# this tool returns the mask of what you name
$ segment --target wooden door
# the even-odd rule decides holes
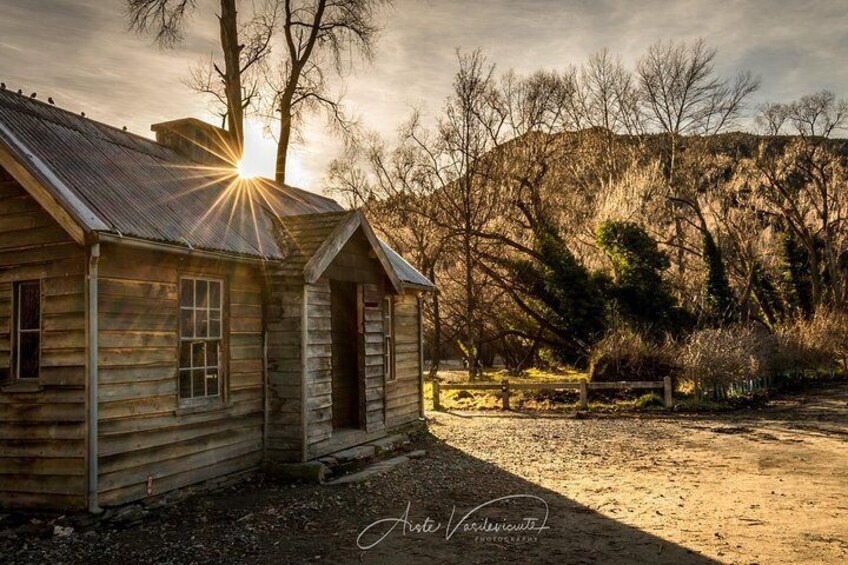
[[[334,428],[360,428],[360,394],[358,316],[357,283],[331,281],[331,317],[332,351],[332,419]]]

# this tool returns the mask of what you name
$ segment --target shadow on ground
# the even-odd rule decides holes
[[[0,550],[4,563],[224,563],[401,563],[596,563],[707,564],[715,561],[668,541],[605,516],[560,495],[452,447],[429,436],[420,445],[429,451],[426,458],[414,460],[390,474],[362,484],[338,487],[279,484],[259,478],[224,491],[188,500],[175,507],[154,512],[142,522],[120,530],[103,527],[61,538],[36,539],[6,532],[0,540]],[[408,522],[419,526],[429,517],[430,533],[405,531],[401,522],[370,550],[364,551],[357,546],[357,537],[369,524],[382,519],[401,519],[408,507]],[[527,524],[524,518],[536,518],[543,531],[493,532],[470,531],[495,524]],[[393,525],[385,521],[361,538],[362,545],[370,545]],[[510,495],[525,496],[485,506],[461,522],[461,517],[482,503]],[[447,528],[456,529],[448,540]]]

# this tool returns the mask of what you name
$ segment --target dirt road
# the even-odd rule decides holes
[[[258,480],[208,496],[192,498],[175,507],[151,514],[140,524],[121,529],[102,528],[40,539],[15,528],[0,532],[0,562],[7,563],[329,563],[593,563],[708,564],[845,563],[848,559],[848,386],[842,384],[773,402],[767,408],[712,416],[630,416],[581,419],[520,414],[431,414],[431,436],[422,443],[429,454],[369,483],[339,487],[294,487]],[[519,496],[485,505],[489,501],[513,495]]]

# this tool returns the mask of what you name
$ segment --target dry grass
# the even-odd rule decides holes
[[[533,391],[511,390],[510,403],[512,408],[520,410],[546,412],[574,411],[578,408],[579,396],[577,391],[561,391],[539,389]],[[455,390],[443,390],[440,394],[441,405],[445,410],[464,411],[473,411],[502,410],[502,404],[500,390],[471,391]],[[522,376],[518,377],[510,375],[504,370],[488,370],[475,382],[484,383],[499,383],[506,378],[512,383],[537,383],[541,385],[548,383],[575,382],[588,379],[588,373],[572,370],[565,370],[557,372],[532,369]],[[619,395],[614,399],[599,393],[593,393],[594,398],[590,397],[589,408],[593,410],[610,411],[653,408],[662,406],[662,400],[655,394],[632,394],[625,397]],[[444,384],[464,384],[469,382],[467,372],[459,370],[439,371],[440,382]],[[424,389],[425,403],[428,409],[432,409],[432,383],[426,380]]]

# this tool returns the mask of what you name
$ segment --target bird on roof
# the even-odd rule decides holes
[[[4,90],[6,89],[6,85],[5,82],[0,82],[0,90]]]
[[[30,98],[35,99],[37,97],[37,93],[35,92],[33,92],[30,96]]]
[[[49,97],[48,99],[48,103],[52,105],[55,104],[54,99],[53,101],[52,97]]]
[[[81,117],[85,117],[86,116],[85,112],[81,112]]]
[[[126,132],[127,130],[127,126],[123,126],[122,131]]]
[[[17,93],[18,95],[22,95],[23,93],[22,89],[18,89]]]

